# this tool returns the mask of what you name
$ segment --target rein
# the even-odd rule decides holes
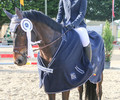
[[[38,48],[40,49],[38,50],[41,50],[49,46],[50,46],[55,43],[60,39],[62,38],[62,34],[61,36],[57,38],[57,39],[46,45]]]
[[[65,35],[69,30],[68,30],[65,32],[59,37],[57,39],[46,45],[41,47],[38,48],[40,49],[36,49],[39,50],[41,50],[49,46],[50,46],[55,43]],[[36,50],[35,50],[35,51],[36,51]]]
[[[68,30],[65,32],[59,37],[53,41],[43,46],[38,48],[39,49],[34,49],[33,52],[39,50],[41,50],[49,46],[50,46],[55,43],[63,37],[69,30]],[[21,47],[14,47],[14,48],[13,52],[17,53],[23,56],[23,57],[27,57],[27,56],[23,54],[20,52],[19,53],[19,49],[21,49],[27,46],[23,46]],[[36,34],[38,31],[34,29],[33,30]],[[17,26],[19,25],[21,24],[17,24]],[[34,28],[35,28],[35,27],[34,26]]]
[[[59,40],[69,31],[71,30],[68,30],[65,32],[59,37],[57,39],[46,45],[38,48],[39,49],[34,49],[33,52],[38,51],[36,50],[41,50],[49,46],[50,46],[55,43]],[[28,56],[24,55],[17,50],[19,49],[21,49],[27,46],[22,46],[20,47],[14,47],[14,48],[13,52],[17,53],[23,56],[23,57],[27,57]],[[34,32],[36,31],[34,30],[33,30]]]

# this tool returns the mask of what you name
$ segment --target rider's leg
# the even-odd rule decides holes
[[[75,28],[75,31],[78,32],[79,35],[84,48],[86,55],[88,58],[91,63],[92,56],[92,53],[91,46],[89,38],[88,33],[86,29],[87,28],[81,27],[79,28]]]
[[[89,42],[88,46],[84,47],[85,52],[90,62],[91,62],[92,58],[92,53],[91,44]]]

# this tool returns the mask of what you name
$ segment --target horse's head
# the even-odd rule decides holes
[[[38,43],[39,40],[41,40],[41,44],[40,42],[39,47],[40,47],[42,52],[41,51],[41,55],[45,60],[46,62],[50,62],[51,58],[53,57],[55,53],[58,48],[61,41],[62,25],[59,24],[49,17],[43,14],[42,12],[34,10],[26,11],[23,12],[21,11],[17,8],[15,8],[15,10],[16,14],[14,15],[5,10],[4,11],[9,18],[10,20],[11,18],[10,29],[11,33],[13,33],[15,37],[14,46],[14,50],[13,48],[14,54],[14,60],[15,64],[19,65],[20,66],[25,65],[27,61],[27,53],[29,57],[31,53],[31,46],[27,44],[31,43],[30,40],[28,33],[30,33],[28,30],[24,30],[26,27],[26,29],[30,28],[31,32],[31,39],[32,42],[37,41],[36,43]],[[25,23],[25,18],[28,18],[26,19],[29,23],[30,25],[26,24],[27,23],[22,24],[24,21]],[[26,26],[32,26],[33,24],[33,31],[32,28]],[[32,24],[31,25],[30,23],[32,22]]]
[[[21,20],[23,19],[23,15],[21,11],[17,8],[15,8],[15,10],[16,14],[14,15],[13,15],[7,11],[5,9],[4,11],[8,17],[11,21],[10,26],[10,31],[12,35],[13,33],[14,37],[14,45],[13,49],[14,59],[14,63],[20,66],[25,65],[27,61],[27,39],[26,32],[22,30],[21,26],[20,25]],[[30,38],[34,41],[36,41],[32,39],[35,39],[35,36],[30,36],[33,38]]]

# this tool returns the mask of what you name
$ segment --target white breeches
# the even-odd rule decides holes
[[[90,42],[87,30],[85,29],[87,28],[81,27],[73,29],[79,34],[83,47],[89,46],[88,45]]]

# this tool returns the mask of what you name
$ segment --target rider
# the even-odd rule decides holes
[[[84,17],[86,13],[87,5],[87,0],[60,0],[59,3],[59,7],[56,21],[59,23],[61,23],[63,19],[64,26],[69,30],[74,28],[75,31],[78,32],[79,35],[81,39],[82,44],[84,48],[84,50],[90,62],[91,62],[92,54],[91,46],[87,30],[86,29],[86,25],[84,21]]]

